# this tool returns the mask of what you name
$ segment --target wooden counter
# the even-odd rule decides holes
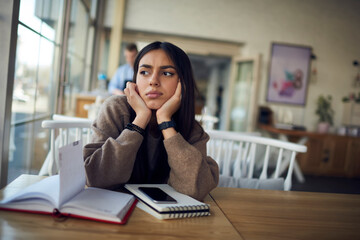
[[[300,167],[303,173],[307,174],[327,176],[358,177],[360,177],[360,137],[343,136],[332,134],[327,134],[305,131],[279,129],[269,125],[259,125],[259,128],[268,132],[274,136],[283,134],[286,135],[289,140],[295,142],[302,138],[306,138],[306,145],[308,148],[307,152],[302,154],[298,154],[297,157]]]
[[[87,95],[79,94],[77,95],[76,96],[76,111],[75,116],[77,117],[88,118],[88,111],[83,107],[87,104],[89,105],[95,103],[96,99],[96,96],[92,95]]]

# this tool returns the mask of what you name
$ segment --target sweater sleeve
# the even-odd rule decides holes
[[[208,193],[218,185],[219,177],[219,169],[217,163],[210,157],[206,155],[206,144],[210,137],[204,132],[202,132],[201,136],[197,136],[191,137],[189,141],[185,140],[180,133],[164,141],[164,143],[168,156],[168,162],[171,169],[168,182],[175,189],[180,192],[202,201]]]
[[[125,183],[130,179],[136,157],[136,154],[142,142],[143,138],[139,133],[124,128],[130,120],[130,115],[126,103],[122,97],[114,96],[104,102],[97,118],[94,122],[92,127],[93,131],[91,143],[84,146],[84,155],[85,167],[87,178],[87,185],[89,186],[105,188],[110,188],[115,187],[120,184]]]

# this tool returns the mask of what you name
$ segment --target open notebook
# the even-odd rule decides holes
[[[22,190],[14,195],[4,199],[0,203],[0,209],[7,210],[47,214],[51,214],[55,216],[67,216],[119,224],[124,224],[128,218],[135,206],[137,201],[131,194],[122,193],[93,187],[85,188],[86,179],[82,151],[81,142],[75,142],[59,149],[59,153],[60,175],[55,175],[44,179]]]
[[[206,216],[210,215],[210,206],[191,197],[184,194],[178,192],[171,187],[167,184],[126,184],[125,187],[127,189],[132,193],[140,200],[137,205],[141,209],[154,216],[159,219],[170,219],[192,217]],[[155,187],[159,188],[176,200],[176,203],[156,203],[143,192],[138,187]]]

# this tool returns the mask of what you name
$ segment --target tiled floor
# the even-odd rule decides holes
[[[337,193],[356,194],[360,194],[360,178],[351,178],[329,177],[323,177],[317,176],[305,175],[305,183],[300,183],[295,179],[293,179],[292,184],[292,191],[299,191],[316,192]]]

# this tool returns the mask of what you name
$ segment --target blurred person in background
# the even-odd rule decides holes
[[[138,51],[136,44],[132,43],[129,43],[126,47],[124,52],[125,58],[127,63],[125,64],[120,66],[116,71],[109,84],[108,88],[108,92],[115,95],[124,95],[124,91],[123,91],[126,86],[126,82],[131,81],[132,81],[134,72],[133,67],[134,62]]]

